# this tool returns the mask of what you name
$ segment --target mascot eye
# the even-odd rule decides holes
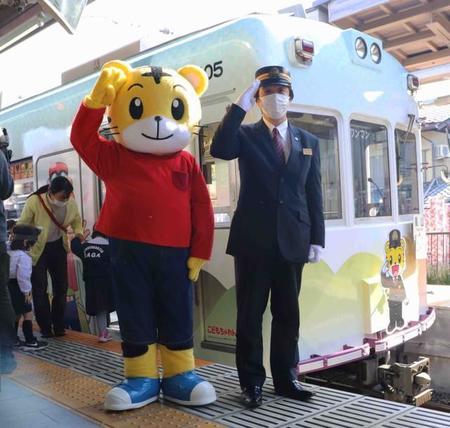
[[[393,258],[394,257],[390,256],[389,261],[392,266],[393,263]]]
[[[178,120],[182,118],[184,113],[184,104],[182,100],[178,98],[175,98],[172,103],[171,109],[173,118],[177,120]]]
[[[401,255],[399,255],[398,258],[398,262],[401,263]]]
[[[131,100],[129,107],[129,110],[130,114],[133,119],[140,119],[143,113],[143,104],[141,99],[137,97],[136,97]]]

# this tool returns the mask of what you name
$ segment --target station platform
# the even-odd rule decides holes
[[[99,345],[95,336],[70,331],[64,338],[49,339],[49,346],[39,351],[17,352],[18,367],[11,375],[3,377],[2,384],[6,385],[0,394],[0,426],[14,428],[23,426],[35,428],[40,426],[89,427],[93,426],[122,427],[284,427],[367,428],[371,427],[396,428],[418,428],[422,427],[439,428],[450,427],[450,414],[323,387],[304,385],[317,393],[307,404],[278,396],[273,393],[271,378],[267,380],[264,390],[264,404],[257,409],[249,410],[240,405],[239,398],[240,391],[236,369],[220,364],[214,364],[198,360],[197,371],[215,386],[219,399],[209,407],[187,408],[160,401],[136,410],[121,412],[106,412],[103,408],[104,396],[111,386],[122,379],[122,361],[119,342],[115,341]],[[1,398],[4,392],[12,399],[15,393],[25,410],[41,399],[40,405],[35,405],[36,411],[51,419],[51,423],[45,423],[36,418],[34,423],[21,422],[20,417],[2,420],[3,409],[8,398]]]

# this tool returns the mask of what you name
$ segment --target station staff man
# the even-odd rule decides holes
[[[262,320],[270,291],[272,319],[270,364],[276,393],[293,399],[306,400],[312,396],[311,392],[303,389],[297,379],[299,320],[298,300],[304,263],[319,261],[324,243],[324,225],[318,139],[312,135],[288,123],[287,116],[288,106],[293,97],[290,72],[282,66],[269,66],[258,69],[255,75],[256,79],[229,109],[215,133],[211,148],[211,156],[226,160],[238,158],[241,184],[238,204],[232,222],[227,252],[235,257],[237,306],[237,334],[236,361],[242,392],[242,402],[249,407],[256,407],[262,403],[262,386],[265,380],[265,370],[263,365]],[[257,123],[240,125],[246,114],[252,107],[255,101],[262,113],[262,119]]]

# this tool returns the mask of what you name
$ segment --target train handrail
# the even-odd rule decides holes
[[[297,367],[298,374],[305,374],[326,369],[359,360],[369,356],[372,350],[377,353],[387,350],[420,335],[430,327],[434,322],[436,318],[436,313],[433,308],[429,308],[426,314],[421,316],[419,321],[409,323],[408,327],[382,338],[365,338],[363,344],[355,347],[344,345],[342,350],[326,355],[314,355],[308,359],[300,361]]]

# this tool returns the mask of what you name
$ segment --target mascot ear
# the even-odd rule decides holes
[[[207,90],[208,86],[208,78],[204,70],[197,66],[193,65],[186,65],[177,70],[178,73],[191,83],[195,91],[199,97]]]
[[[113,60],[106,62],[102,67],[102,69],[111,68],[115,68],[120,70],[124,72],[127,77],[132,70],[132,68],[126,63],[122,61],[118,60]]]

